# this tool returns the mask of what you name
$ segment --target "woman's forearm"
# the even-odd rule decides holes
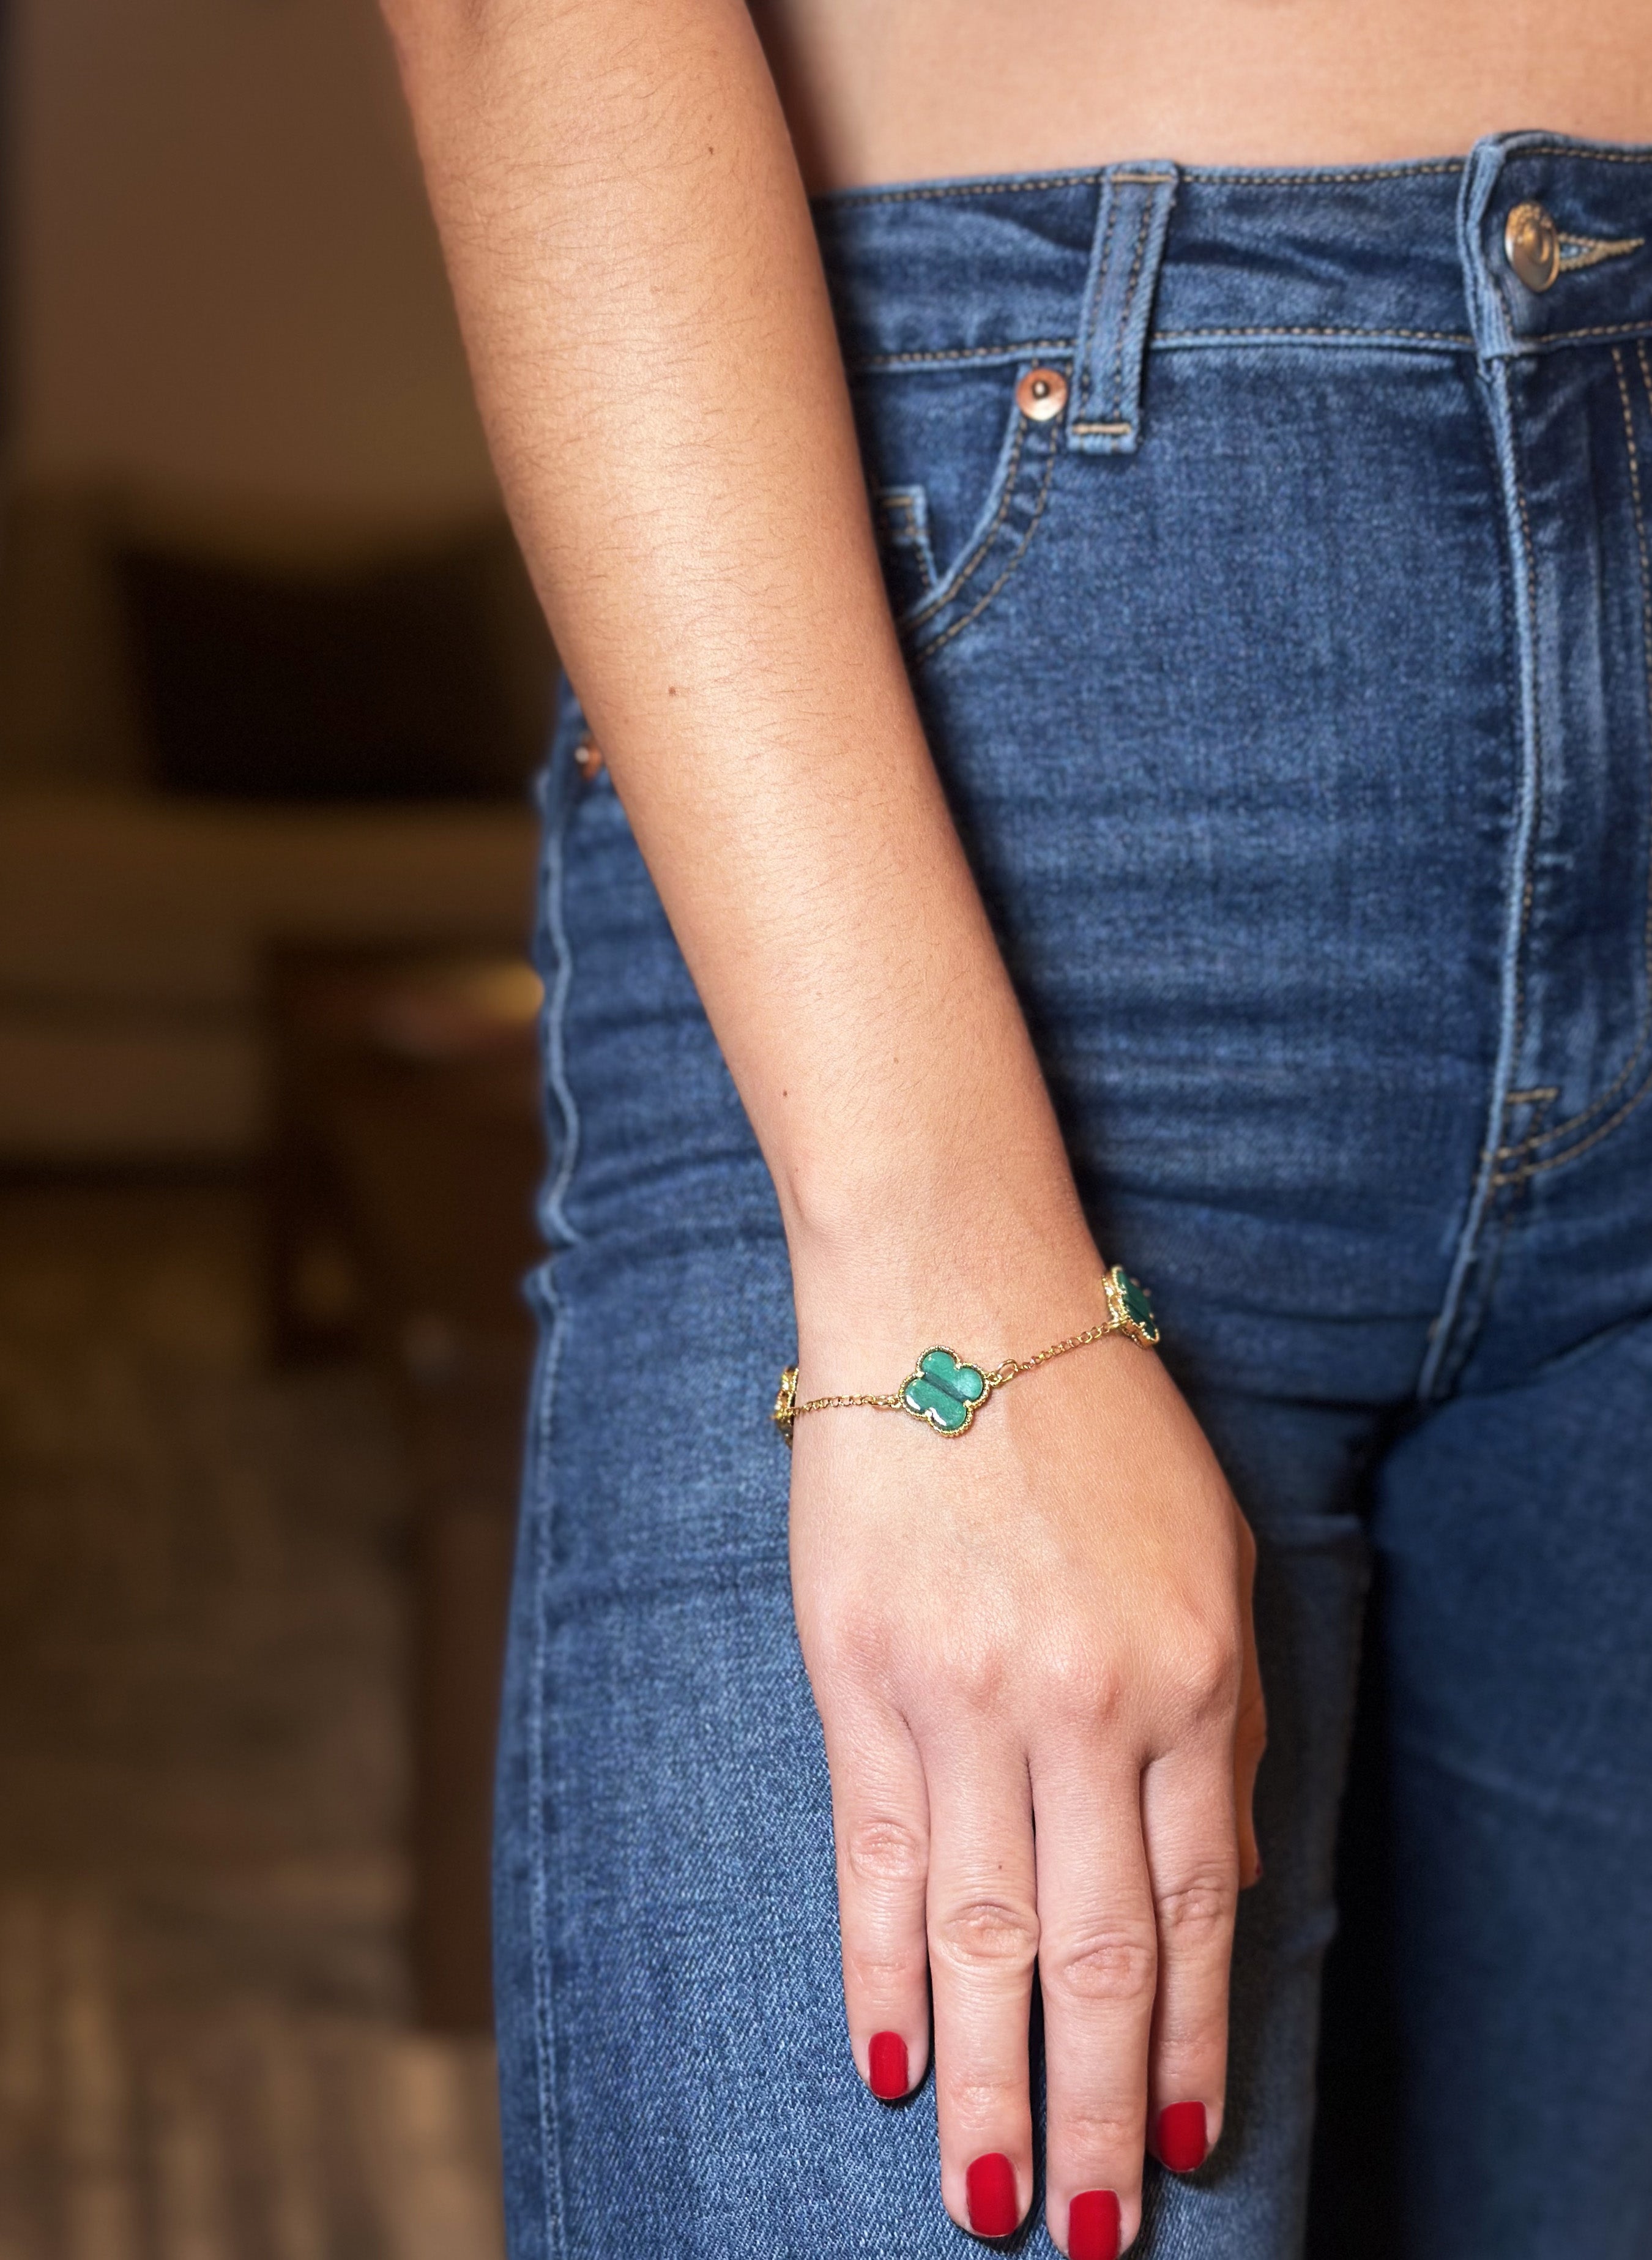
[[[489,431],[511,511],[551,623],[774,1173],[796,1256],[829,1277],[840,1269],[907,1300],[907,1277],[929,1278],[963,1193],[991,1184],[991,1215],[977,1212],[970,1262],[991,1276],[1080,1259],[1084,1231],[1032,1048],[928,757],[883,588],[839,354],[804,192],[766,64],[740,0],[386,0]]]

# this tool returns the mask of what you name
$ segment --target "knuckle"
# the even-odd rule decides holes
[[[992,1713],[1002,1706],[1011,1675],[1011,1659],[993,1642],[952,1647],[940,1660],[936,1676],[944,1687],[948,1706],[968,1713]]]
[[[865,1949],[846,1946],[843,1957],[846,1985],[869,1998],[882,2000],[901,1997],[923,1979],[924,1960],[920,1946],[908,1951],[875,1948]]]
[[[1088,1935],[1044,1955],[1041,1966],[1045,1983],[1079,2001],[1135,2005],[1151,1998],[1156,1986],[1157,1944],[1149,1930],[1120,1927]]]
[[[1109,2111],[1103,2107],[1086,2108],[1081,2106],[1062,2110],[1057,2132],[1065,2146],[1088,2160],[1139,2156],[1143,2147],[1146,2128],[1145,2110]]]
[[[882,1684],[887,1674],[891,1637],[889,1627],[876,1612],[853,1599],[846,1599],[825,1615],[819,1627],[823,1660],[833,1679],[847,1686]]]
[[[942,2069],[938,2073],[938,2083],[943,2093],[946,2115],[962,2128],[997,2128],[1016,2111],[1018,2099],[1008,2082],[951,2077]]]
[[[1017,1976],[1030,1972],[1038,1952],[1039,1926],[1032,1910],[1014,1902],[982,1898],[964,1901],[945,1911],[931,1927],[931,1956],[959,1972],[983,1971]]]
[[[1075,1647],[1059,1649],[1046,1657],[1044,1697],[1062,1718],[1087,1726],[1107,1727],[1117,1721],[1125,1706],[1127,1677],[1117,1663],[1094,1651]]]
[[[1184,1627],[1169,1648],[1168,1661],[1177,1707],[1184,1714],[1198,1721],[1230,1713],[1234,1710],[1240,1679],[1241,1656],[1238,1641],[1227,1633],[1198,1623]]]
[[[927,1851],[922,1834],[905,1822],[888,1816],[876,1816],[855,1822],[846,1833],[843,1849],[844,1863],[855,1882],[878,1890],[921,1884],[926,1872]]]
[[[1159,1931],[1168,1951],[1192,1949],[1224,1940],[1234,1921],[1237,1898],[1237,1873],[1230,1867],[1212,1865],[1176,1883],[1156,1895],[1155,1908]]]

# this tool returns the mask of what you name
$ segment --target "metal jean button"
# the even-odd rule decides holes
[[[1505,253],[1511,268],[1524,285],[1534,293],[1547,292],[1561,272],[1561,247],[1559,231],[1547,210],[1536,201],[1525,201],[1513,207],[1507,216],[1504,239]]]
[[[1037,367],[1023,374],[1016,387],[1016,399],[1021,412],[1033,421],[1049,421],[1061,413],[1068,399],[1068,383],[1059,371],[1047,367]]]

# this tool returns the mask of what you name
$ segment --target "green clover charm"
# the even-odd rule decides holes
[[[1118,1330],[1125,1333],[1147,1348],[1155,1347],[1161,1336],[1148,1291],[1120,1265],[1113,1264],[1105,1278],[1105,1291],[1110,1313]]]
[[[902,1390],[901,1401],[904,1408],[946,1437],[961,1435],[969,1428],[976,1405],[988,1394],[987,1377],[978,1367],[959,1361],[950,1349],[938,1346],[925,1352]]]

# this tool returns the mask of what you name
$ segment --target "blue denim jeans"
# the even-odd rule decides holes
[[[1272,1729],[1258,1800],[1266,1871],[1239,1924],[1228,2128],[1203,2171],[1149,2179],[1141,2253],[1167,2260],[1289,2260],[1302,2245],[1321,1963],[1334,1926],[1334,1844],[1366,1591],[1389,1760],[1383,1794],[1398,2167],[1381,2247],[1408,2260],[1647,2260],[1652,2243],[1652,154],[1521,134],[1485,140],[1464,161],[1276,174],[1144,165],[839,195],[817,211],[894,599],[934,755],[1041,1055],[1101,1248],[1152,1284],[1171,1361],[1258,1534],[1260,1645]],[[840,2001],[826,1770],[788,1598],[786,1454],[765,1419],[794,1331],[776,1203],[750,1130],[610,783],[580,775],[570,694],[544,783],[549,1243],[498,1774],[497,1949],[510,2229],[513,2260],[960,2260],[969,2243],[940,2207],[931,2090],[890,2111],[855,2075]],[[1541,206],[1551,273],[1522,282],[1505,236],[1517,205]],[[1066,388],[1058,415],[1026,414],[1017,385],[1041,368]]]

